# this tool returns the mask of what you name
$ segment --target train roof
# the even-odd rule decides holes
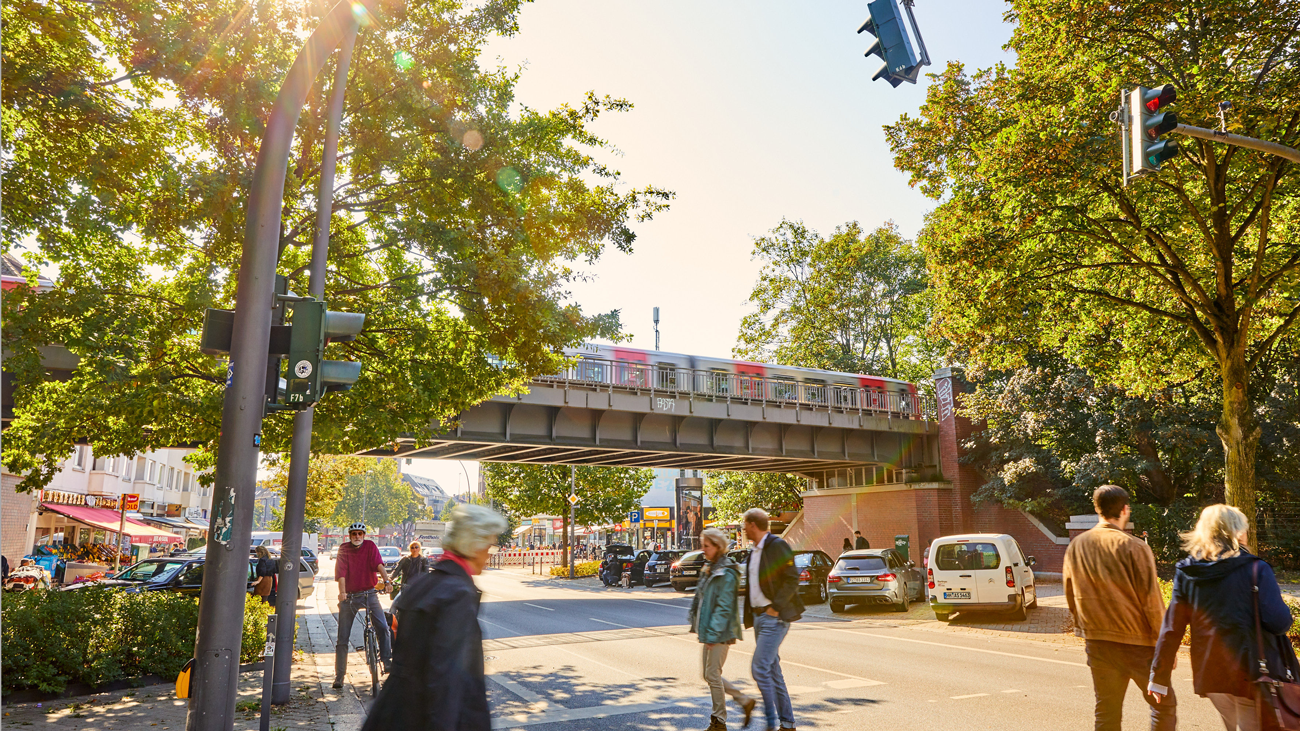
[[[710,361],[718,361],[736,364],[755,364],[770,368],[796,372],[823,377],[839,377],[851,379],[866,378],[876,379],[886,382],[911,385],[910,382],[883,376],[868,374],[860,374],[778,364],[739,360],[732,358],[704,356],[663,351],[651,351],[643,349],[603,343],[584,343],[584,347],[576,348],[565,348],[566,353],[582,356],[599,356],[600,350],[591,350],[590,348],[616,349],[636,352],[659,358],[680,358],[692,360],[698,359]]]

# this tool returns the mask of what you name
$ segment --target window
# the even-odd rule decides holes
[[[976,570],[995,569],[999,567],[1001,563],[999,551],[994,543],[973,543],[946,544],[939,547],[935,561],[937,569],[948,571],[961,570]]]
[[[185,472],[183,476],[182,489],[183,492],[191,492],[191,473]]]
[[[875,556],[866,556],[868,557],[841,558],[838,563],[838,569],[841,571],[877,571],[886,569],[886,564],[883,558]]]
[[[168,467],[167,472],[166,485],[166,489],[170,490],[174,489],[175,468]]]
[[[143,456],[136,459],[135,480],[144,481],[146,478],[148,466],[148,461]]]
[[[148,474],[147,481],[153,484],[157,484],[157,462],[153,460],[148,460]]]
[[[73,462],[74,469],[84,470],[86,465],[87,449],[84,445],[78,445],[74,447]]]

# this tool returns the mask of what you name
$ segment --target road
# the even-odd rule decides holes
[[[589,729],[703,729],[708,725],[709,697],[700,676],[699,644],[684,626],[691,597],[666,588],[621,590],[549,579],[511,571],[489,571],[476,579],[484,594],[480,617],[484,632],[490,697],[496,728]],[[888,613],[872,610],[833,616],[821,605],[795,624],[782,649],[783,666],[800,727],[827,729],[896,728],[985,729],[1092,729],[1093,695],[1082,648],[1074,644],[982,636],[930,622],[893,620]],[[1174,682],[1181,701],[1180,729],[1215,729],[1223,727],[1209,702],[1193,695],[1185,660]],[[746,640],[734,647],[723,674],[756,695],[749,671],[752,635],[746,631]],[[1131,686],[1125,709],[1125,729],[1147,729],[1147,706]],[[730,727],[739,728],[739,716],[732,705]],[[762,728],[761,718],[750,728]]]

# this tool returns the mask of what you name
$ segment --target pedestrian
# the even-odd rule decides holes
[[[455,507],[443,542],[444,552],[428,574],[418,576],[393,604],[402,617],[403,642],[397,646],[390,675],[369,712],[362,731],[491,731],[491,718],[487,700],[481,630],[477,617],[480,596],[471,577],[482,572],[488,561],[490,548],[508,525],[504,518],[484,505],[464,504]]]
[[[383,591],[391,590],[391,581],[384,568],[382,557],[375,543],[366,539],[366,529],[364,523],[356,522],[348,527],[349,542],[342,545],[339,550],[335,572],[339,593],[339,616],[336,646],[336,672],[332,688],[342,688],[347,668],[347,660],[351,650],[350,635],[355,617],[361,609],[367,609],[379,642],[380,656],[386,674],[389,670],[391,659],[391,638],[388,624],[377,594],[377,574],[383,577]]]
[[[1244,512],[1221,503],[1204,508],[1194,529],[1182,535],[1182,545],[1188,556],[1177,563],[1170,606],[1165,613],[1147,690],[1161,706],[1171,691],[1171,675],[1182,638],[1190,624],[1193,686],[1195,694],[1209,698],[1219,712],[1228,731],[1255,731],[1261,728],[1260,721],[1274,712],[1267,704],[1257,705],[1260,647],[1271,678],[1300,678],[1300,667],[1286,634],[1293,617],[1283,599],[1271,565],[1247,551],[1248,522]],[[1256,597],[1261,633],[1256,635]]]
[[[744,710],[744,727],[748,728],[756,702],[733,685],[721,675],[730,648],[743,634],[736,598],[739,585],[739,568],[726,554],[726,536],[717,528],[707,528],[701,532],[701,543],[707,565],[697,586],[688,618],[688,623],[702,645],[702,674],[710,689],[712,701],[711,721],[707,731],[726,731],[726,696],[730,695]]]
[[[411,581],[418,575],[427,572],[429,568],[428,558],[422,554],[422,545],[417,541],[413,541],[408,546],[409,554],[401,558],[395,568],[395,573],[400,580],[400,584],[394,591],[392,595],[394,599],[399,595],[403,588],[409,586]]]
[[[752,675],[762,694],[767,729],[791,729],[795,728],[792,706],[780,666],[779,650],[792,622],[801,618],[804,608],[798,592],[798,572],[794,565],[793,551],[785,541],[769,532],[770,517],[762,508],[752,508],[743,515],[745,536],[754,546],[746,561],[747,585],[744,601],[744,626],[754,628],[755,649],[751,665]]]
[[[257,579],[254,585],[254,594],[261,597],[269,604],[274,605],[276,600],[277,592],[278,573],[277,562],[271,557],[268,549],[264,546],[257,546],[254,551],[257,558],[255,565],[255,575]]]
[[[855,549],[862,550],[871,548],[870,547],[869,541],[862,535],[860,531],[854,530],[855,540]]]
[[[848,537],[845,537],[843,542],[842,551],[846,552],[854,549],[851,541]]]
[[[1128,493],[1121,487],[1106,484],[1094,492],[1093,501],[1099,520],[1096,526],[1070,541],[1066,551],[1063,570],[1064,593],[1075,624],[1085,639],[1085,650],[1092,677],[1095,697],[1095,731],[1120,731],[1124,697],[1130,680],[1145,691],[1164,612],[1153,554],[1146,543],[1125,531],[1131,512]],[[1142,693],[1150,708],[1152,731],[1173,731],[1176,726],[1176,698],[1172,690],[1158,703],[1155,696]]]

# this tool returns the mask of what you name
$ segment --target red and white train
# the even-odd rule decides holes
[[[777,401],[795,401],[815,406],[829,406],[916,415],[920,413],[916,384],[884,377],[637,349],[615,345],[584,343],[580,348],[565,349],[565,355],[580,359],[566,376],[571,379],[639,389],[648,388],[714,396]]]

